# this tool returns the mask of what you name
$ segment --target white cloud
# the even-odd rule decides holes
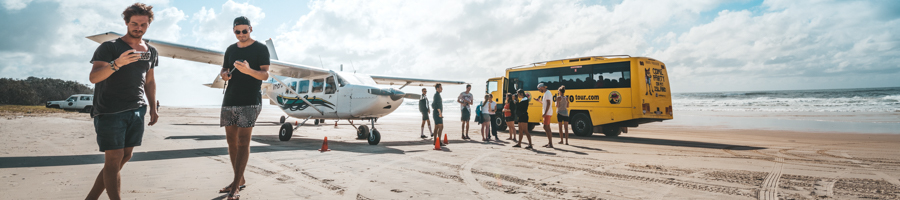
[[[883,75],[899,73],[896,63],[900,63],[900,37],[895,33],[900,32],[900,19],[880,20],[876,12],[866,12],[877,5],[867,2],[826,2],[766,1],[763,6],[767,8],[765,12],[757,14],[749,11],[723,11],[710,23],[698,25],[679,35],[677,39],[669,37],[660,40],[671,41],[668,47],[649,54],[669,64],[672,73],[671,80],[681,87],[700,86],[716,90],[734,90],[735,86],[747,89],[751,88],[739,83],[746,83],[756,87],[767,87],[773,89],[788,89],[816,87],[821,88],[846,87],[847,82],[861,82],[888,79]],[[846,83],[832,82],[834,78],[844,79]],[[715,81],[710,81],[710,77],[722,77]]]
[[[806,1],[770,0],[750,9],[719,9],[732,1],[701,0],[689,2],[636,0],[612,1],[590,4],[578,0],[534,1],[499,0],[421,1],[355,1],[335,0],[310,2],[310,13],[291,19],[267,19],[263,8],[249,3],[226,2],[220,5],[211,4],[198,10],[183,10],[169,6],[167,1],[146,2],[156,7],[156,18],[146,37],[220,50],[235,42],[230,25],[236,16],[248,16],[256,29],[272,30],[279,35],[274,38],[280,59],[319,67],[321,58],[326,68],[337,70],[339,65],[364,73],[460,80],[474,83],[474,91],[481,92],[487,78],[502,75],[505,68],[540,61],[581,56],[621,54],[652,57],[667,63],[673,92],[897,86],[895,76],[900,75],[900,23],[900,4],[893,1]],[[30,18],[28,22],[0,21],[0,25],[9,28],[0,32],[13,39],[0,41],[0,72],[5,77],[22,78],[32,76],[59,78],[87,83],[88,60],[97,44],[83,37],[112,30],[124,34],[125,28],[120,13],[131,2],[105,1],[8,1],[3,2],[2,16]],[[160,96],[170,105],[188,105],[197,94],[203,94],[202,104],[212,104],[220,101],[219,91],[202,88],[197,84],[209,82],[215,75],[217,66],[163,58],[156,74],[160,84]],[[447,87],[448,94],[457,94],[462,87]]]
[[[224,50],[227,46],[236,42],[236,40],[232,32],[232,24],[234,19],[240,16],[244,16],[250,19],[252,26],[257,26],[262,24],[265,14],[261,8],[245,3],[239,3],[229,0],[221,6],[222,10],[218,12],[213,8],[208,8],[204,7],[198,12],[193,14],[191,21],[194,26],[192,29],[192,35],[200,44],[204,44],[204,48],[219,49]]]
[[[20,10],[25,8],[32,0],[4,0],[3,2],[3,6],[8,10]]]

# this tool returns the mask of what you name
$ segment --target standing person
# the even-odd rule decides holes
[[[567,96],[565,96],[565,86],[561,86],[558,90],[558,95],[556,99],[557,115],[559,129],[560,135],[560,140],[559,144],[563,144],[568,145],[568,130],[569,112],[568,114],[569,101]],[[565,144],[563,141],[565,138]]]
[[[442,109],[443,111],[442,103],[442,99],[440,95],[442,91],[442,85],[439,83],[435,85],[435,89],[436,93],[433,97],[432,107],[433,111],[434,124],[435,124],[434,134],[433,138],[441,143],[441,146],[447,146],[442,142],[440,142],[441,138],[441,134],[443,130],[443,122]]]
[[[104,152],[105,162],[103,168],[99,173],[86,199],[98,199],[105,189],[109,199],[120,199],[121,189],[120,171],[124,165],[132,156],[133,147],[141,145],[144,128],[144,119],[149,103],[150,119],[148,126],[154,125],[158,119],[155,96],[156,88],[154,73],[154,68],[158,65],[157,50],[141,39],[154,18],[151,6],[141,3],[135,3],[125,9],[122,14],[127,27],[127,34],[117,39],[104,42],[96,49],[91,60],[93,65],[88,78],[95,86],[93,104],[93,109],[91,115],[93,119],[99,151]],[[146,94],[148,101],[142,98]]]
[[[516,141],[515,137],[513,136],[516,134],[516,130],[515,126],[516,118],[514,112],[516,99],[514,98],[512,93],[507,93],[505,96],[505,104],[503,108],[504,121],[505,120],[506,121],[508,129],[509,129],[509,138],[506,140],[511,140]]]
[[[461,93],[458,97],[457,102],[460,103],[462,115],[461,119],[462,123],[462,139],[470,139],[468,136],[469,126],[469,122],[471,114],[471,109],[470,105],[473,105],[474,96],[470,93],[471,85],[467,83],[466,91]]]
[[[243,16],[233,19],[233,31],[238,42],[229,46],[225,52],[223,65],[220,74],[224,81],[229,81],[223,100],[220,119],[220,126],[225,128],[229,154],[234,172],[233,181],[219,192],[228,192],[227,199],[239,199],[239,190],[245,185],[244,172],[247,164],[250,151],[249,144],[251,140],[252,131],[261,109],[261,99],[260,88],[262,80],[267,80],[269,76],[268,71],[270,60],[268,48],[250,37],[253,30],[248,18]]]
[[[426,138],[428,137],[424,135],[424,128],[426,124],[427,124],[432,137],[434,137],[434,132],[432,131],[432,127],[428,115],[430,112],[428,103],[427,92],[426,88],[422,88],[422,95],[419,101],[419,109],[422,115],[422,121],[420,133],[421,134],[420,138]]]
[[[496,122],[497,117],[496,115],[497,103],[491,99],[495,98],[491,95],[493,94],[488,94],[489,98],[487,98],[489,102],[491,112],[488,114],[490,122],[491,133],[498,142],[500,141],[499,137],[497,134],[498,125]]]
[[[491,134],[491,119],[490,114],[494,111],[491,107],[491,102],[490,94],[484,96],[484,101],[479,105],[480,107],[481,114],[482,118],[481,125],[482,126],[481,130],[484,142],[489,142],[491,139],[490,132]]]
[[[551,121],[550,120],[553,113],[552,106],[552,100],[553,96],[551,92],[547,90],[547,86],[540,82],[537,87],[539,91],[543,93],[541,100],[542,108],[542,115],[541,119],[543,123],[543,127],[548,138],[548,144],[543,146],[547,148],[553,148],[552,141],[552,132],[550,126]]]
[[[524,149],[532,149],[533,147],[530,133],[527,128],[528,124],[528,112],[527,112],[530,100],[522,89],[519,89],[517,92],[518,98],[520,98],[519,102],[515,104],[516,120],[518,122],[519,132],[519,136],[518,143],[512,147],[521,147],[522,139],[523,139],[523,135],[527,136],[528,141],[529,145]]]

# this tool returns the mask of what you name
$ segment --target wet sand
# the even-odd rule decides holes
[[[621,199],[900,199],[900,135],[770,130],[754,130],[662,122],[642,125],[617,138],[608,138],[598,134],[591,137],[572,137],[567,145],[557,144],[559,135],[554,133],[554,148],[541,148],[548,142],[541,126],[532,131],[535,150],[511,147],[514,143],[508,140],[488,143],[480,142],[476,123],[471,126],[470,136],[477,140],[461,141],[458,116],[449,115],[444,119],[451,144],[439,151],[432,150],[434,141],[419,139],[418,115],[397,113],[378,120],[376,127],[382,134],[381,144],[374,146],[356,138],[355,130],[344,120],[335,128],[332,120],[323,125],[309,125],[296,129],[291,141],[281,142],[277,138],[279,110],[266,108],[255,127],[247,176],[247,188],[240,193],[244,199]],[[0,178],[2,199],[80,199],[86,195],[102,165],[103,157],[97,150],[91,119],[85,114],[73,113],[6,115],[0,117]],[[134,158],[121,171],[123,197],[127,199],[220,199],[225,196],[215,192],[229,183],[231,175],[223,128],[218,128],[218,108],[175,108],[163,107],[160,124],[146,129],[142,146],[135,148]],[[327,135],[331,151],[323,153],[317,151]],[[509,134],[503,131],[498,134],[505,139]]]

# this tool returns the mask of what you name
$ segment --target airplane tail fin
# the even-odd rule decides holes
[[[269,38],[269,39],[265,41],[270,55],[270,59],[274,60],[278,60],[278,57],[274,47],[274,44],[271,38]]]

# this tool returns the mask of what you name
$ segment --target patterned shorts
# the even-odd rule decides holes
[[[230,126],[235,125],[242,128],[254,127],[258,116],[261,111],[261,105],[251,105],[247,106],[223,106],[221,110],[220,121],[220,127]]]

